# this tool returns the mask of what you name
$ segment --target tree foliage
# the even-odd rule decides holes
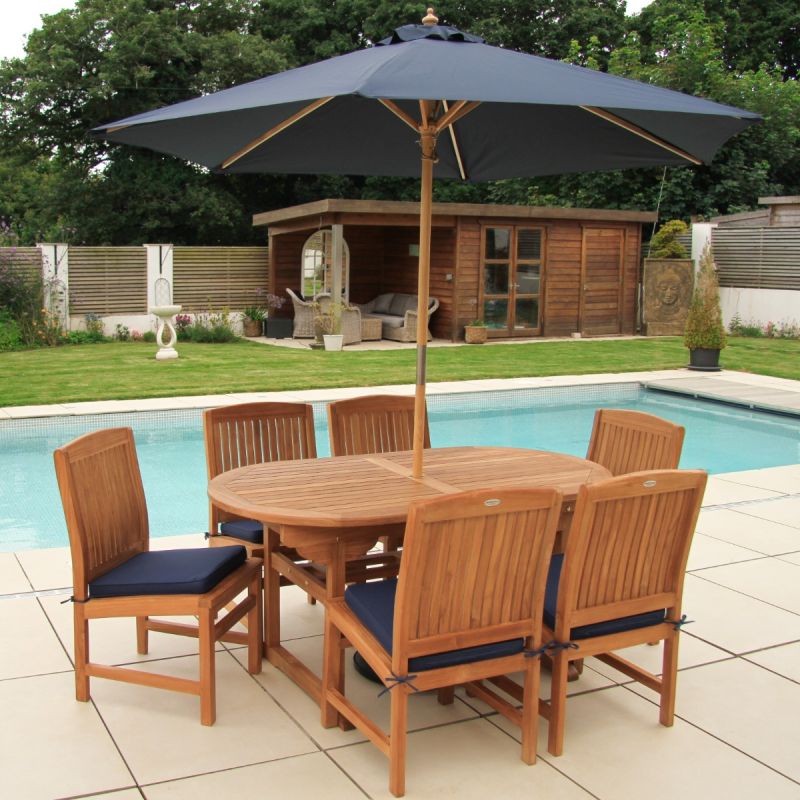
[[[46,239],[89,244],[130,244],[156,240],[198,244],[244,244],[261,240],[263,232],[250,226],[252,213],[329,196],[416,200],[419,183],[405,179],[317,176],[217,176],[174,158],[94,140],[87,133],[96,125],[366,46],[388,35],[394,27],[420,19],[422,6],[403,0],[134,0],[77,0],[76,7],[47,17],[29,37],[25,57],[0,62],[0,213],[25,245]],[[660,195],[662,216],[682,218],[754,208],[759,194],[800,194],[800,98],[795,80],[798,64],[797,7],[791,0],[775,0],[766,8],[756,0],[657,0],[639,16],[625,19],[623,0],[461,0],[437,8],[441,21],[484,36],[489,43],[609,71],[761,112],[766,122],[732,139],[710,167],[669,169],[662,185],[662,169],[573,175],[469,185],[437,180],[434,193],[437,200],[653,209]]]

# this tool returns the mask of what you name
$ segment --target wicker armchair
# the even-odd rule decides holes
[[[286,291],[292,302],[294,311],[293,338],[315,338],[314,322],[316,317],[321,313],[325,314],[332,301],[330,295],[326,294],[317,295],[313,301],[302,300],[288,287]],[[361,342],[361,312],[357,307],[352,306],[341,309],[341,330],[344,345],[352,344]]]

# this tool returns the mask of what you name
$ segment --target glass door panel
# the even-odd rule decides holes
[[[508,295],[509,291],[509,264],[487,264],[485,268],[484,277],[484,293],[487,295]]]
[[[509,305],[508,299],[486,299],[484,302],[484,314],[483,318],[487,326],[491,330],[501,330],[505,331],[508,327]]]
[[[537,329],[539,326],[539,303],[538,298],[523,298],[517,297],[515,305],[514,326],[516,330],[524,330]]]

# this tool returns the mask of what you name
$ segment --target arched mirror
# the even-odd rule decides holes
[[[301,286],[304,297],[308,299],[322,293],[331,293],[333,281],[333,234],[331,229],[323,229],[317,231],[308,238],[303,247],[301,262]],[[349,265],[350,259],[349,248],[346,242],[342,238],[342,283],[343,297],[346,301],[349,296]]]

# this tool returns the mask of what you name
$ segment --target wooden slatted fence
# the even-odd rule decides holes
[[[782,227],[778,228],[757,227],[753,228],[717,228],[712,233],[715,263],[717,264],[720,286],[727,287],[787,290],[800,290],[800,228]]]
[[[99,316],[141,313],[147,313],[147,269],[145,248],[140,247],[69,247],[69,288],[70,314],[77,315],[92,313]]]
[[[238,310],[258,303],[256,289],[268,290],[268,247],[179,247],[175,246],[173,256],[173,301],[182,305],[185,312],[227,309]]]
[[[41,276],[42,266],[41,251],[35,247],[8,247],[6,248],[0,248],[0,264],[8,263],[12,270],[24,272],[28,277],[33,278],[37,276]]]

